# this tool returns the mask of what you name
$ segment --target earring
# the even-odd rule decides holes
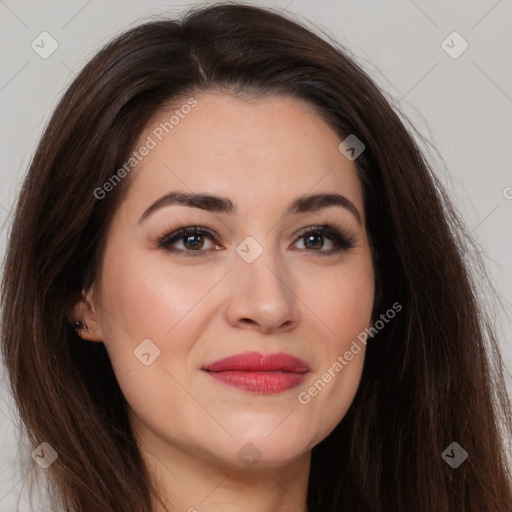
[[[74,324],[74,329],[77,330],[82,330],[82,329],[87,332],[88,329],[86,324],[80,321],[75,321]]]

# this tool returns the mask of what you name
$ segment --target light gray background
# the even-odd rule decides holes
[[[259,3],[292,12],[321,27],[355,53],[359,62],[394,100],[411,121],[438,151],[445,163],[432,152],[440,176],[472,234],[481,246],[489,272],[505,310],[499,313],[498,324],[509,381],[512,362],[511,321],[509,317],[512,303],[511,229],[512,207],[512,179],[510,149],[512,140],[512,44],[510,32],[512,5],[511,0],[436,1],[417,0],[379,1],[285,0]],[[0,41],[2,56],[0,87],[1,136],[2,146],[0,172],[0,224],[9,225],[9,214],[37,141],[58,99],[85,62],[116,33],[148,16],[178,13],[185,7],[199,2],[107,1],[92,0],[54,1],[0,0]],[[0,511],[12,511],[23,488],[24,472],[17,455],[18,430],[2,367],[0,389]],[[58,49],[46,60],[32,50],[31,43],[43,31],[48,31],[58,43]],[[441,48],[441,42],[454,31],[460,33],[470,46],[460,57],[453,59]],[[5,253],[6,229],[0,235],[0,254]],[[22,498],[21,512],[31,510]],[[44,510],[41,503],[34,509]]]

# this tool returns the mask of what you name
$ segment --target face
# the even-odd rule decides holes
[[[154,145],[131,172],[129,189],[111,224],[100,275],[88,299],[85,320],[89,328],[84,337],[105,343],[121,388],[129,405],[130,420],[137,438],[149,448],[190,455],[214,462],[240,466],[247,454],[259,459],[259,465],[279,466],[304,455],[329,434],[344,416],[356,393],[363,366],[365,349],[361,342],[350,360],[344,356],[370,322],[374,293],[374,274],[364,215],[362,190],[354,164],[339,151],[340,138],[307,104],[293,98],[274,97],[249,102],[220,94],[206,93],[195,97],[197,102],[167,134],[162,128],[174,111],[161,111],[142,132],[136,147]],[[280,353],[257,373],[261,358],[245,357],[215,373],[204,368],[226,357],[257,352],[266,355]],[[173,193],[208,194],[219,199],[178,202]],[[331,194],[331,200],[304,200],[290,208],[298,197]],[[300,359],[305,365],[293,366],[288,356]]]

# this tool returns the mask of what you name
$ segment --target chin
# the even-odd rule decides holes
[[[294,462],[299,458],[307,455],[315,444],[312,440],[305,439],[299,434],[295,435],[288,430],[285,434],[280,435],[276,433],[269,435],[269,430],[254,432],[254,428],[251,435],[238,435],[233,439],[228,441],[229,446],[227,450],[222,450],[228,459],[230,464],[234,463],[239,468],[244,466],[248,468],[276,468],[285,466]],[[214,449],[219,449],[218,444]],[[233,460],[233,453],[236,455]]]

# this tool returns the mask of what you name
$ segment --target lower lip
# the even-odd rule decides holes
[[[305,380],[307,373],[284,372],[278,371],[259,372],[251,371],[222,371],[218,372],[206,372],[219,381],[246,391],[268,394],[278,393],[295,387],[299,385]]]

